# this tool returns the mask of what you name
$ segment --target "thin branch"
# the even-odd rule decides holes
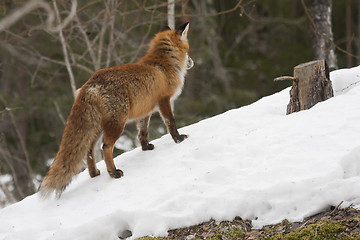
[[[340,93],[354,86],[355,85],[359,84],[360,82],[360,81],[355,81],[357,82],[354,82],[347,86],[343,88],[336,91],[334,92],[336,93]]]
[[[81,64],[77,63],[73,63],[72,65],[71,63],[71,66],[78,67],[78,68],[87,72],[90,74],[92,74],[94,71],[91,69]],[[42,56],[41,58],[44,60],[48,61],[49,62],[64,66],[66,66],[66,63],[65,62],[52,59],[51,58]]]
[[[183,14],[185,13],[179,14],[174,14],[175,17],[184,17],[188,18],[195,17],[213,17],[225,14],[228,14],[237,10],[240,9],[240,16],[244,10],[245,6],[246,6],[251,3],[255,1],[254,0],[250,0],[250,1],[244,4],[242,0],[238,0],[234,7],[226,10],[214,13],[198,14]],[[145,6],[147,1],[144,1],[142,7],[145,11],[150,12],[152,12],[167,15],[167,11],[166,13],[159,11],[157,11],[158,8],[162,8],[168,6],[169,3],[167,2],[147,7]],[[181,1],[177,0],[173,0],[172,2],[176,3]]]
[[[276,81],[287,81],[292,80],[290,81],[295,81],[298,79],[292,76],[280,76],[282,77],[278,77],[273,80]]]
[[[65,125],[66,121],[64,117],[61,112],[60,108],[57,102],[54,100],[53,103],[56,111],[59,117],[59,118],[65,127]]]
[[[23,109],[19,107],[17,108],[13,108],[5,107],[5,109],[1,111],[0,110],[0,114],[10,111],[18,110],[19,109]]]
[[[15,131],[20,143],[20,145],[25,157],[25,164],[27,168],[30,178],[33,176],[31,167],[30,162],[30,160],[28,152],[26,148],[25,142],[21,133],[19,129],[14,115],[12,111],[8,111],[11,121],[14,127]],[[5,106],[7,105],[5,100],[0,94],[0,100]]]
[[[78,13],[91,6],[92,5],[96,4],[103,1],[101,0],[95,0],[91,2],[89,2],[81,7],[81,8],[78,9],[77,12]]]
[[[108,17],[106,13],[105,12],[105,16],[104,23],[99,34],[100,34],[98,49],[98,50],[97,60],[95,68],[96,70],[100,69],[101,65],[102,51],[103,49],[104,37],[106,29],[106,25],[105,22],[107,21],[107,17]]]
[[[136,52],[131,60],[131,62],[134,62],[143,46],[145,42],[145,41],[148,37],[148,36],[150,33],[152,26],[152,22],[156,8],[154,8],[154,10],[152,12],[151,18],[149,22],[151,23],[149,24],[148,29],[142,40],[141,44],[138,47]]]
[[[14,168],[13,164],[13,160],[17,160],[16,157],[7,150],[2,149],[1,145],[0,148],[0,153],[3,157],[3,158],[10,169],[11,173],[14,183],[16,189],[20,195],[21,196],[25,197],[25,195],[21,188],[17,178],[17,173]],[[21,160],[18,162],[23,162],[23,160],[22,159],[18,159]]]
[[[335,213],[339,208],[343,202],[344,201],[341,201],[330,214],[331,215]]]
[[[0,182],[0,188],[3,192],[4,193],[8,203],[13,203],[17,202],[16,198],[14,196],[6,185],[1,181]]]
[[[25,4],[21,7],[17,9],[13,12],[2,19],[0,21],[0,31],[2,31],[10,27],[26,15],[32,11],[38,8],[43,8],[48,14],[47,24],[50,24],[54,19],[54,14],[49,5],[42,0],[31,0]]]
[[[65,62],[68,73],[69,74],[70,82],[71,87],[74,99],[76,98],[76,88],[74,76],[70,63],[65,40],[62,29],[60,29],[59,34],[60,39],[63,51],[64,57]],[[61,25],[62,27],[58,8],[56,2],[56,0],[52,0],[56,15],[57,21],[60,27]]]
[[[32,73],[31,82],[31,86],[33,86],[35,81],[35,79],[39,70],[40,66],[42,63],[43,59],[41,57],[40,59],[33,74]]]
[[[243,0],[239,0],[238,2],[233,8],[219,12],[211,14],[207,14],[206,16],[210,16],[212,17],[221,15],[230,13],[236,11],[237,9],[241,9],[242,11],[240,12],[243,12],[243,8],[245,7],[242,6]]]
[[[55,33],[60,31],[69,24],[72,19],[76,14],[77,2],[76,0],[72,0],[71,10],[68,16],[64,19],[62,23],[55,26],[51,25],[54,21],[56,15],[47,2],[42,0],[30,0],[25,4],[21,7],[17,9],[7,16],[0,20],[0,32],[12,26],[13,25],[26,15],[36,9],[41,8],[45,10],[47,14],[47,20],[46,18],[45,28],[47,31]],[[38,26],[33,28],[28,32],[30,32],[36,29],[43,28],[43,26]]]
[[[105,67],[109,67],[110,65],[112,53],[112,49],[114,49],[114,33],[115,17],[113,14],[112,16],[110,10],[108,10],[109,17],[110,19],[109,24],[110,28],[109,37],[109,42],[107,46],[107,55],[106,60]]]
[[[59,12],[56,3],[54,5],[54,0],[53,1],[54,7],[57,20],[58,23],[57,26],[53,27],[49,25],[47,26],[46,30],[56,33],[57,32],[62,32],[62,29],[65,28],[76,15],[77,4],[77,0],[73,0],[71,1],[72,3],[70,12],[68,16],[61,22],[60,21]]]
[[[92,45],[91,45],[88,37],[85,31],[81,25],[79,18],[76,15],[75,20],[77,21],[79,30],[82,35],[84,39],[88,50],[94,66],[94,69],[96,69],[96,57],[94,52],[93,49]]]
[[[15,57],[24,63],[30,65],[40,65],[40,62],[37,61],[40,60],[36,58],[25,53],[25,49],[17,49],[12,45],[7,43],[1,42],[0,43],[0,48],[4,49],[4,51],[7,51],[11,55]],[[43,66],[42,62],[41,65]]]

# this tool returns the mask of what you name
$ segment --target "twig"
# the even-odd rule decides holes
[[[9,112],[7,111],[12,111],[20,109],[24,109],[20,107],[14,108],[5,107],[4,110],[0,111],[0,113]]]
[[[29,1],[21,7],[17,9],[7,16],[0,20],[0,31],[2,31],[5,29],[10,27],[18,21],[23,17],[32,11],[38,8],[42,8],[48,13],[47,24],[50,24],[54,19],[54,14],[49,5],[43,1],[41,0],[33,0]]]
[[[90,74],[92,74],[94,71],[85,66],[78,63],[75,63],[71,64],[72,66],[77,67],[80,69],[81,69],[89,73]],[[42,59],[47,61],[53,63],[64,66],[66,66],[66,63],[61,61],[56,60],[43,56],[41,56]]]
[[[48,23],[46,27],[46,30],[53,33],[62,32],[63,28],[65,28],[70,22],[74,17],[76,14],[77,4],[77,0],[72,0],[71,3],[72,3],[70,12],[68,16],[61,22],[58,21],[57,25],[55,27]],[[59,13],[57,7],[54,6],[55,12],[55,14],[59,21]]]
[[[335,91],[337,93],[345,91],[345,90],[350,88],[351,87],[360,83],[360,81],[356,81],[358,82],[354,82],[347,86],[339,90]]]
[[[152,23],[153,18],[156,10],[156,8],[154,8],[153,12],[152,10],[150,25],[149,23],[148,29],[142,40],[140,45],[138,47],[136,52],[131,60],[131,62],[134,62],[136,58],[137,58],[140,51],[145,43],[145,41],[148,37],[148,35],[149,35],[153,24]]]
[[[8,111],[10,118],[15,130],[16,134],[18,137],[22,151],[23,151],[25,158],[25,164],[27,168],[29,175],[30,179],[31,179],[33,175],[30,163],[30,160],[28,152],[26,148],[25,142],[21,133],[19,129],[14,115],[12,112],[13,111]],[[7,105],[5,100],[0,94],[0,100],[5,106]],[[33,185],[32,183],[31,185]]]
[[[47,12],[47,17],[45,25],[45,28],[47,31],[55,33],[56,32],[62,31],[62,29],[68,25],[76,13],[77,4],[77,0],[72,0],[71,10],[69,14],[62,23],[52,27],[52,23],[54,22],[55,16],[54,12],[46,1],[40,0],[32,0],[29,1],[21,7],[17,9],[11,13],[7,16],[0,20],[0,32],[10,27],[26,15],[36,9],[41,8]],[[43,26],[33,27],[31,31],[35,29],[43,28]]]
[[[7,200],[7,202],[12,203],[18,202],[17,201],[13,194],[5,184],[1,181],[0,182],[0,188],[3,192],[4,193]]]
[[[335,213],[343,202],[344,201],[341,201],[330,214],[331,215]]]
[[[285,81],[289,80],[296,81],[296,78],[291,76],[280,76],[282,77],[278,77],[273,80],[276,81]]]
[[[87,48],[89,52],[91,58],[95,69],[96,67],[96,57],[91,44],[90,43],[89,39],[86,33],[81,25],[79,18],[76,15],[75,20],[77,21],[79,30],[83,37],[87,46]]]
[[[109,12],[110,24],[109,22],[110,27],[109,36],[109,42],[107,48],[107,55],[106,60],[105,67],[109,67],[110,65],[112,53],[112,51],[114,48],[114,32],[115,16],[110,14],[110,10],[108,10]]]
[[[62,114],[58,105],[56,101],[54,99],[53,103],[55,107],[55,109],[60,119],[63,124],[64,126],[66,122],[66,121]]]
[[[96,70],[100,69],[101,65],[102,51],[103,50],[104,36],[107,28],[105,23],[107,22],[108,18],[108,16],[106,12],[104,14],[104,23],[99,34],[100,36],[99,40],[98,49],[97,61],[95,67]]]
[[[26,196],[22,190],[19,183],[18,182],[17,175],[17,171],[15,171],[13,164],[13,160],[18,160],[19,162],[23,162],[23,160],[21,159],[17,159],[14,155],[9,153],[9,150],[7,150],[3,149],[0,145],[0,153],[3,157],[3,158],[10,169],[12,177],[14,182],[15,188],[19,194],[20,196],[24,197]]]
[[[33,87],[35,80],[36,77],[43,59],[41,57],[40,59],[33,74],[32,73],[31,82],[31,86]]]
[[[255,1],[253,0],[252,0],[244,4],[243,5],[243,0],[238,0],[234,7],[226,10],[214,13],[198,14],[183,14],[185,13],[179,14],[174,14],[175,17],[184,17],[188,18],[193,17],[200,17],[198,16],[205,17],[213,17],[230,13],[240,9],[241,14],[244,10],[244,6],[248,5],[253,2]],[[143,9],[148,12],[152,12],[167,15],[167,11],[166,13],[159,11],[155,11],[159,8],[167,7],[169,3],[167,1],[164,3],[147,7],[146,6],[147,1],[143,1],[142,8]],[[177,0],[173,0],[172,2],[176,3],[181,1]]]
[[[315,233],[314,237],[318,237],[317,236],[318,232],[317,234],[318,228],[319,228],[323,226],[324,224],[325,223],[320,223],[322,224],[317,225],[315,229]]]

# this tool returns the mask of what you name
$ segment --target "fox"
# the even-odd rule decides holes
[[[80,88],[72,107],[64,129],[58,152],[39,188],[40,195],[45,198],[54,193],[58,199],[71,181],[81,170],[85,157],[89,174],[91,178],[98,176],[101,172],[96,166],[97,158],[95,146],[99,138],[103,136],[102,152],[109,176],[116,179],[124,175],[122,170],[116,168],[113,159],[113,152],[114,144],[121,135],[127,122],[135,119],[138,132],[138,139],[143,151],[154,150],[154,145],[149,142],[148,130],[150,118],[153,112],[158,110],[167,129],[175,143],[179,143],[187,139],[188,135],[179,133],[176,126],[173,111],[173,102],[182,92],[187,71],[193,67],[194,63],[189,54],[189,44],[188,39],[189,21],[174,31],[167,26],[163,27],[153,38],[149,43],[147,53],[135,63],[128,63],[123,65],[101,69],[94,72],[85,84]]]

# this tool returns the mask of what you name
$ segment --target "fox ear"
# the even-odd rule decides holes
[[[181,35],[180,39],[183,40],[187,40],[187,36],[189,28],[189,22],[186,23],[179,27],[180,28],[176,31],[179,32]]]
[[[172,29],[168,26],[163,26],[160,31],[161,32],[168,30],[170,30]]]

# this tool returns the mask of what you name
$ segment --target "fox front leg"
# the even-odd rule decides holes
[[[141,144],[143,152],[144,151],[148,150],[152,150],[154,149],[154,145],[150,143],[149,144],[149,139],[148,128],[151,115],[149,115],[141,119],[137,119],[136,123],[138,130],[138,138]]]
[[[166,97],[159,102],[159,107],[161,115],[166,126],[175,143],[179,143],[188,138],[188,135],[182,134],[180,135],[176,127],[175,121],[171,107],[170,101],[170,97]]]

